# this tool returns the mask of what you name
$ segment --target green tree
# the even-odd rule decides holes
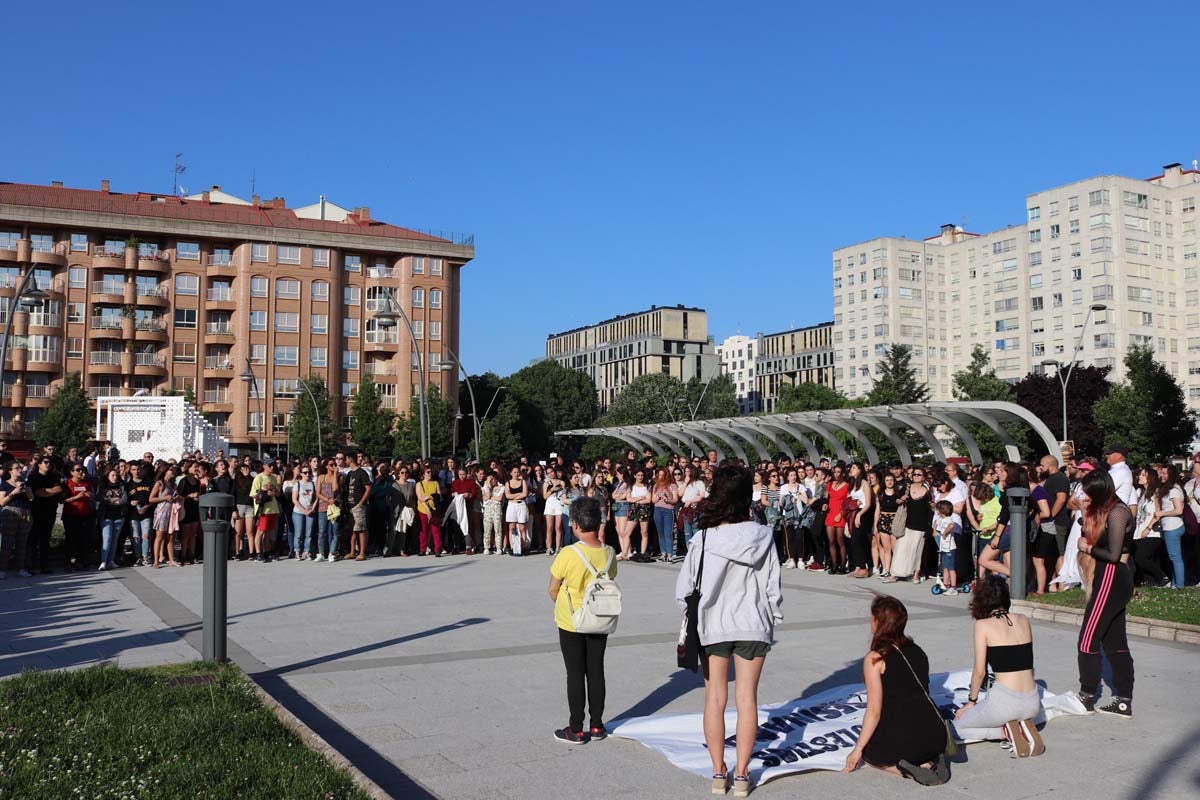
[[[846,408],[849,399],[832,387],[814,383],[793,384],[781,384],[773,413],[794,413]]]
[[[1110,367],[1076,366],[1071,375],[1067,393],[1067,410],[1068,434],[1077,454],[1099,455],[1104,441],[1104,432],[1094,416],[1094,408],[1098,401],[1108,396],[1112,386],[1108,380]],[[1057,376],[1031,372],[1013,386],[1016,402],[1039,418],[1056,437],[1062,434],[1062,388]],[[1023,452],[1040,453],[1046,446],[1030,429]]]
[[[1104,432],[1104,445],[1122,444],[1129,450],[1129,460],[1137,465],[1166,460],[1186,451],[1196,433],[1196,426],[1187,406],[1183,390],[1161,362],[1156,361],[1151,347],[1132,346],[1125,356],[1126,380],[1111,389],[1107,397],[1097,402],[1094,408],[1095,417]]]
[[[460,433],[458,442],[470,442],[469,448],[472,455],[475,453],[473,440],[475,425],[471,413],[479,415],[481,425],[483,421],[482,417],[502,383],[501,377],[490,371],[483,374],[469,376],[470,388],[474,393],[474,399],[480,407],[473,409],[471,392],[468,388],[468,380],[459,380],[457,390],[459,411],[463,417],[456,420]],[[492,411],[494,412],[497,406],[493,405]]]
[[[451,425],[454,421],[449,401],[441,396],[439,387],[432,385],[428,388],[426,399],[430,440],[430,456],[439,456],[449,454],[452,445],[451,434]],[[398,415],[394,436],[394,452],[397,457],[411,458],[421,453],[420,438],[420,420],[419,399],[414,394],[408,412]]]
[[[480,458],[484,460],[496,459],[505,462],[514,460],[519,456],[522,450],[519,432],[519,409],[516,399],[508,395],[501,401],[491,417],[481,423],[479,450]]]
[[[689,416],[695,411],[695,419],[713,419],[739,416],[740,408],[733,379],[727,374],[720,374],[710,380],[706,387],[698,378],[689,379],[685,387],[685,395],[687,399],[686,411]]]
[[[393,452],[392,430],[394,422],[394,413],[382,407],[382,399],[372,375],[366,373],[358,386],[351,405],[351,414],[352,418],[351,435],[352,441],[369,456],[375,457]]]
[[[686,388],[677,378],[663,373],[647,373],[636,378],[625,386],[600,421],[601,426],[634,425],[677,421],[689,418]]]
[[[589,377],[583,373],[564,367],[549,358],[522,369],[507,378],[504,383],[518,404],[521,442],[526,451],[531,453],[547,453],[555,449],[566,449],[567,442],[561,437],[554,436],[556,431],[590,427],[598,416],[598,404],[594,385]]]
[[[337,446],[336,438],[338,430],[333,414],[333,404],[323,377],[316,375],[312,375],[300,381],[312,392],[312,400],[304,390],[302,385],[292,409],[289,426],[289,435],[293,452],[310,456],[319,454],[331,455]],[[313,404],[314,398],[320,414],[320,448],[318,448],[317,419]]]
[[[1005,381],[999,378],[991,364],[988,349],[978,344],[972,348],[970,363],[963,369],[955,372],[952,379],[952,391],[955,399],[965,401],[1013,401],[1012,387]],[[965,424],[965,428],[977,444],[985,460],[1008,459],[1002,438],[984,424]],[[1011,425],[1005,427],[1014,441],[1020,441],[1025,432]],[[956,434],[953,438],[954,449],[961,455],[968,455],[965,445]]]
[[[95,419],[78,373],[70,373],[66,377],[45,412],[35,425],[34,438],[38,447],[53,445],[61,452],[73,447],[82,448],[93,438]]]
[[[908,345],[893,343],[877,364],[874,374],[874,386],[867,395],[867,405],[871,406],[908,404],[926,402],[930,396],[927,384],[917,381],[915,368],[912,364],[912,348]]]

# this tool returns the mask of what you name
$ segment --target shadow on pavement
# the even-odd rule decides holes
[[[470,618],[453,623],[384,641],[369,644],[343,651],[272,669],[270,673],[276,675],[295,672],[323,664],[340,660],[411,641],[429,637],[471,626],[490,622],[490,618]]]
[[[1128,793],[1128,800],[1151,800],[1160,794],[1160,786],[1164,783],[1174,770],[1186,770],[1192,767],[1184,757],[1195,751],[1197,741],[1200,737],[1200,726],[1181,737],[1173,749],[1163,757],[1157,757],[1147,768],[1137,786]],[[1200,772],[1190,776],[1190,781],[1196,790],[1189,796],[1200,796]]]

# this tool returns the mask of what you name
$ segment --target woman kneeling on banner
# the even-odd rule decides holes
[[[742,466],[726,465],[716,469],[709,496],[699,504],[697,527],[676,585],[676,601],[686,609],[686,599],[698,586],[700,593],[697,622],[702,649],[700,659],[705,681],[704,733],[713,767],[713,794],[725,794],[730,782],[726,762],[725,725],[730,661],[734,665],[736,717],[736,767],[732,781],[735,797],[747,797],[750,791],[749,765],[759,725],[757,690],[766,655],[772,645],[774,625],[782,619],[781,573],[771,528],[750,519],[753,488],[752,472]]]
[[[977,582],[969,610],[974,620],[974,662],[967,704],[957,712],[955,727],[959,737],[965,740],[988,739],[1005,739],[1017,758],[1041,755],[1046,749],[1034,722],[1041,711],[1041,703],[1033,672],[1033,639],[1030,619],[1024,615],[1010,612],[1010,597],[1006,582],[997,576],[989,576]],[[994,674],[994,682],[981,700],[980,693],[990,665]]]
[[[863,662],[864,683],[867,689],[867,707],[856,746],[846,758],[845,772],[853,772],[862,762],[898,776],[909,777],[924,785],[941,785],[949,779],[949,772],[944,753],[948,744],[948,729],[928,691],[929,667],[927,655],[905,632],[908,616],[906,607],[895,597],[880,595],[871,605],[871,647]]]

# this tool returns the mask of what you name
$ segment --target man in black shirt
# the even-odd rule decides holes
[[[138,566],[153,565],[153,506],[148,502],[154,483],[152,472],[142,461],[133,461],[131,465],[130,476],[127,486],[130,507],[128,516],[134,555]]]
[[[8,450],[8,441],[0,438],[0,467],[6,467],[16,459]]]
[[[368,502],[372,488],[372,478],[364,465],[360,464],[352,468],[346,476],[346,487],[347,503],[352,521],[351,533],[350,556],[358,560],[366,560],[368,533]]]
[[[50,537],[59,504],[64,492],[60,475],[54,469],[52,458],[53,446],[47,446],[49,453],[38,460],[35,468],[31,470],[28,479],[28,484],[34,495],[32,503],[32,523],[30,533],[30,547],[27,553],[27,567],[30,572],[38,571],[42,574],[51,574],[48,563]]]

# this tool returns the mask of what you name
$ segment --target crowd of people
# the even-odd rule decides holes
[[[51,531],[60,515],[65,535],[63,567],[68,570],[190,565],[201,557],[199,495],[217,490],[235,496],[229,559],[329,561],[385,556],[508,555],[554,554],[574,540],[570,523],[572,503],[584,495],[600,500],[603,537],[615,546],[618,561],[680,561],[697,531],[697,514],[718,466],[718,454],[656,456],[649,451],[588,462],[553,454],[545,461],[523,457],[511,464],[397,459],[373,460],[347,449],[327,458],[254,460],[196,453],[182,459],[123,458],[111,447],[57,454],[51,445],[24,462],[13,458],[0,442],[0,576],[11,566],[25,575],[48,572]],[[1132,471],[1120,446],[1107,450],[1103,460],[1048,455],[1035,464],[1004,462],[983,465],[815,462],[784,458],[754,465],[751,508],[756,520],[771,529],[780,566],[886,582],[936,580],[948,595],[985,574],[1010,575],[1010,511],[1001,494],[1010,486],[1030,489],[1029,514],[1025,525],[1031,594],[1054,592],[1083,583],[1074,555],[1084,504],[1083,479],[1095,469],[1110,472],[1118,496],[1134,514],[1135,528],[1126,548],[1135,583],[1182,587],[1195,578],[1195,535],[1200,517],[1200,455],[1185,477],[1174,464],[1149,464]]]

